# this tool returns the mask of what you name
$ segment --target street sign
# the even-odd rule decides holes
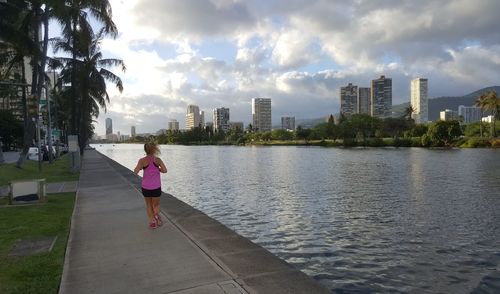
[[[54,136],[59,137],[61,133],[59,129],[52,129],[52,136]]]

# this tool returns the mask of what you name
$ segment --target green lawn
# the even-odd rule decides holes
[[[47,162],[43,162],[41,174],[38,170],[38,161],[27,160],[21,169],[17,168],[14,163],[0,165],[0,186],[8,185],[9,182],[13,180],[36,179],[40,179],[45,178],[47,182],[79,181],[79,173],[71,173],[69,165],[69,155],[65,155],[60,158],[51,164]]]
[[[70,220],[74,205],[75,193],[49,194],[48,202],[44,204],[28,206],[4,207],[0,206],[0,293],[57,293],[62,273],[67,240],[70,228]],[[24,257],[7,256],[17,240],[34,238],[44,236],[59,236],[51,252]]]

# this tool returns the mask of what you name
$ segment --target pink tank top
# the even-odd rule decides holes
[[[143,169],[142,188],[150,190],[161,188],[161,183],[159,166],[157,166],[154,162],[154,157],[148,156],[148,165],[145,167]]]

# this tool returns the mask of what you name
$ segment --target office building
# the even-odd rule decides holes
[[[295,117],[291,116],[282,116],[281,119],[281,128],[286,130],[293,131],[295,130]]]
[[[445,121],[457,120],[459,119],[458,114],[456,111],[453,111],[449,109],[447,109],[445,110],[440,112],[440,120]]]
[[[110,118],[106,118],[105,123],[106,131],[106,135],[108,135],[113,134],[112,121],[112,119]]]
[[[475,122],[481,121],[482,115],[481,108],[472,106],[473,107],[467,107],[461,104],[458,108],[458,114],[460,118],[464,124],[469,124]]]
[[[271,102],[271,98],[252,98],[252,121],[253,129],[257,131],[270,131],[272,128],[272,119]]]
[[[179,122],[177,120],[173,119],[168,122],[168,130],[173,131],[178,131],[179,129]]]
[[[374,117],[384,118],[391,117],[392,113],[392,79],[384,77],[383,75],[379,78],[371,81],[371,115]]]
[[[225,133],[229,131],[230,127],[229,121],[230,117],[230,115],[229,108],[225,108],[223,107],[221,108],[215,108],[213,111],[213,123],[214,131],[220,132],[224,132]]]
[[[200,123],[200,114],[199,107],[196,105],[188,105],[187,109],[186,118],[186,129],[190,130],[196,127],[199,127]]]
[[[371,89],[368,87],[359,87],[358,90],[358,99],[357,103],[358,109],[357,113],[360,114],[366,114],[371,115],[371,101],[370,97]]]
[[[422,124],[428,122],[428,79],[422,78],[416,78],[411,81],[411,105],[414,110],[411,116],[417,124]]]
[[[132,138],[136,136],[136,128],[137,127],[133,126],[131,128],[131,136]]]
[[[350,82],[347,86],[343,87],[340,88],[340,112],[347,116],[349,116],[353,114],[356,114],[358,110],[358,86],[354,85],[353,86]]]

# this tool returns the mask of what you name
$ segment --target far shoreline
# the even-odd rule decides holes
[[[381,149],[416,148],[435,150],[468,149],[500,149],[500,144],[497,143],[500,139],[496,138],[463,138],[446,146],[417,146],[415,138],[371,138],[363,142],[354,141],[344,142],[341,140],[313,140],[307,141],[303,140],[283,141],[276,140],[253,142],[248,142],[244,144],[233,142],[200,142],[178,143],[168,143],[158,142],[158,144],[163,145],[196,146],[231,146],[246,147],[250,146],[263,147],[281,146],[300,147],[320,147],[331,148],[354,149],[372,149],[376,148]],[[144,141],[126,142],[92,142],[88,144],[96,145],[137,144],[143,144],[151,140]],[[470,140],[477,140],[483,144],[465,145]],[[489,144],[489,141],[494,142]]]

